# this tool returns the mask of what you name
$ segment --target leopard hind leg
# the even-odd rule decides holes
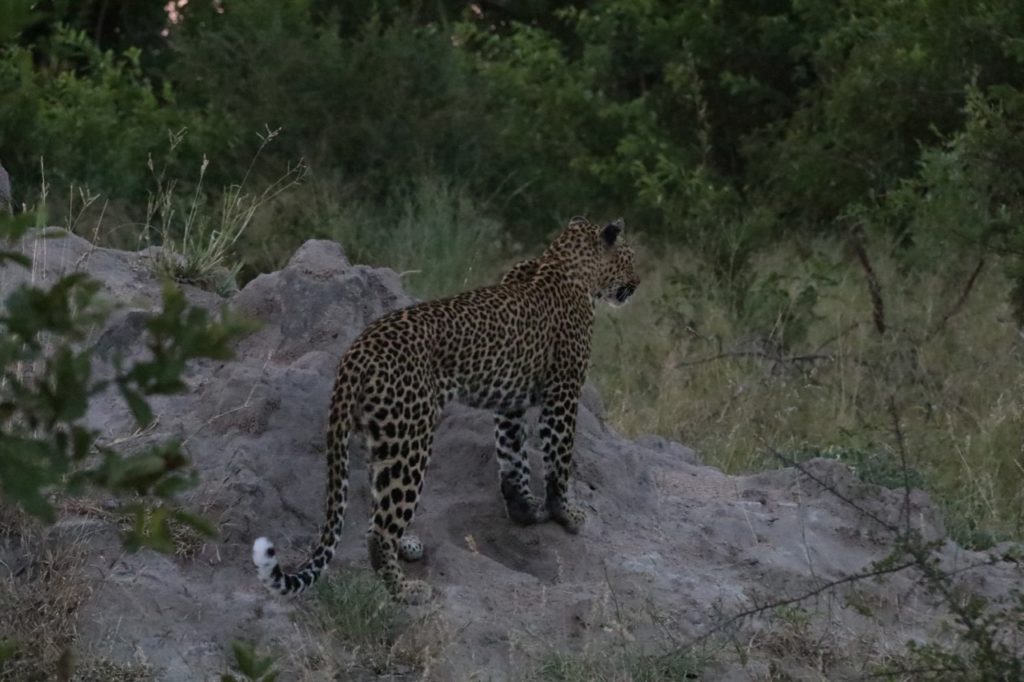
[[[371,564],[393,597],[399,601],[412,604],[422,603],[430,599],[431,588],[423,581],[406,579],[397,559],[418,560],[423,554],[422,544],[413,534],[406,535],[406,530],[413,520],[423,486],[424,476],[432,444],[436,413],[419,419],[401,418],[390,423],[370,427],[370,464],[373,511],[367,536]]]
[[[499,477],[499,485],[508,517],[515,523],[522,525],[528,525],[546,521],[548,517],[548,510],[541,500],[532,494],[530,486],[530,467],[527,452],[525,448],[526,428],[525,411],[521,409],[498,412],[495,416],[495,443]]]

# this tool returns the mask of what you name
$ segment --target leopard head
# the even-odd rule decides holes
[[[625,227],[623,218],[604,224],[593,223],[582,217],[575,217],[570,220],[566,229],[553,246],[565,241],[571,248],[567,260],[571,263],[570,267],[585,284],[594,300],[603,300],[616,307],[624,304],[635,291],[640,281],[635,268],[635,252],[623,235]]]
[[[502,284],[531,281],[540,273],[553,271],[571,276],[583,282],[594,300],[603,300],[616,307],[623,305],[635,291],[640,282],[635,270],[635,251],[623,237],[624,221],[620,218],[604,225],[595,224],[582,217],[573,217],[563,232],[541,257],[519,262],[510,269],[501,280]]]

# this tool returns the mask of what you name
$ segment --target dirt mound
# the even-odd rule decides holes
[[[332,633],[305,620],[316,595],[286,601],[271,595],[259,584],[250,557],[252,539],[265,534],[274,538],[286,566],[295,565],[315,539],[323,516],[325,410],[336,362],[361,329],[382,313],[411,303],[394,271],[350,264],[337,243],[310,240],[281,271],[258,277],[226,302],[263,325],[239,344],[234,361],[197,363],[189,370],[189,393],[153,401],[158,424],[146,434],[134,434],[127,411],[114,395],[104,396],[90,409],[90,422],[128,447],[155,439],[180,438],[201,476],[187,503],[217,523],[221,534],[216,541],[186,543],[177,556],[122,552],[112,520],[88,513],[64,515],[58,530],[84,543],[91,594],[77,613],[78,650],[118,661],[144,661],[155,680],[207,680],[226,668],[232,640],[252,640],[278,655],[285,679],[508,679],[523,679],[558,651],[587,655],[620,646],[656,652],[686,643],[752,603],[799,593],[868,566],[890,553],[890,538],[882,528],[792,468],[736,478],[702,465],[691,450],[655,436],[626,440],[605,424],[598,393],[588,386],[580,413],[573,492],[590,513],[588,523],[577,537],[551,523],[522,529],[506,520],[498,492],[490,414],[457,406],[448,409],[439,428],[425,492],[414,528],[427,545],[427,558],[406,570],[437,587],[436,603],[409,613],[431,631],[415,664],[363,665],[356,650],[347,674],[331,667]],[[709,667],[708,679],[755,679],[780,665],[796,677],[826,669],[838,680],[862,663],[900,654],[906,641],[940,636],[943,618],[907,574],[878,583],[864,582],[824,593],[790,624],[766,617],[723,632],[746,648],[750,659],[742,667],[727,650]],[[142,317],[159,301],[159,284],[147,255],[96,248],[76,236],[24,242],[37,263],[31,276],[38,283],[73,268],[91,273],[123,307],[94,338],[99,372],[114,353],[139,353]],[[335,578],[368,568],[364,538],[369,500],[362,451],[354,449],[352,500],[340,552],[330,569]],[[809,469],[880,518],[897,522],[906,501],[901,493],[863,484],[840,463],[815,461]],[[1004,596],[1021,576],[1015,564],[989,566],[983,579],[966,570],[959,577],[990,597]],[[910,497],[913,524],[928,538],[942,538],[944,529],[924,494]],[[986,557],[947,543],[940,556],[949,568],[968,566]],[[190,301],[213,309],[224,300],[186,286]],[[0,269],[0,294],[30,274]]]

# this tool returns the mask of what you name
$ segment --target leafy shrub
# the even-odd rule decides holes
[[[146,396],[178,392],[186,388],[181,378],[189,359],[230,357],[230,342],[247,327],[229,316],[218,322],[211,321],[203,309],[189,306],[181,292],[169,284],[164,290],[162,310],[146,321],[148,358],[118,368],[110,381],[92,377],[91,349],[85,342],[87,331],[105,320],[108,308],[98,300],[99,283],[80,273],[65,275],[48,288],[20,285],[8,295],[0,322],[0,483],[4,498],[21,506],[24,510],[50,523],[56,518],[52,495],[75,496],[94,489],[144,500],[130,506],[136,522],[125,538],[129,548],[147,546],[166,551],[173,549],[169,526],[172,519],[209,534],[211,529],[202,519],[173,505],[174,495],[193,482],[180,444],[172,442],[155,445],[129,456],[99,442],[99,432],[81,423],[91,399],[109,388],[117,388],[141,429],[154,420]],[[2,238],[21,236],[31,223],[30,215],[0,223]],[[24,255],[0,251],[0,260],[29,266]],[[157,499],[167,503],[155,506],[145,501]]]

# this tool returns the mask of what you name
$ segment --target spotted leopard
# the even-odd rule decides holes
[[[435,427],[444,404],[454,400],[495,411],[495,434],[500,489],[509,519],[521,525],[553,520],[575,534],[585,520],[583,511],[569,501],[569,481],[578,403],[589,359],[595,300],[622,305],[638,287],[633,251],[623,237],[622,219],[601,226],[576,216],[539,257],[516,265],[499,284],[391,312],[369,325],[342,357],[331,399],[327,435],[328,467],[326,523],[311,555],[294,573],[283,572],[271,541],[260,537],[253,545],[253,559],[263,582],[280,594],[299,593],[314,583],[334,556],[342,528],[348,490],[348,438],[354,431],[364,435],[368,445],[373,511],[367,538],[371,563],[394,598],[415,604],[429,597],[430,587],[422,581],[406,580],[397,559],[416,560],[424,554],[421,542],[406,531],[413,518],[422,489]],[[543,453],[546,499],[541,501],[530,492],[530,470],[525,448],[525,410],[534,404],[540,407],[538,431]]]

